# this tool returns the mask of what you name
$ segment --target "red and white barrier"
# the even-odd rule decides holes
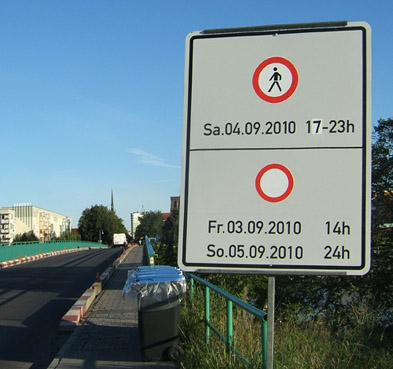
[[[85,292],[71,308],[63,317],[59,325],[58,330],[61,331],[72,331],[79,325],[82,318],[86,313],[99,293],[100,293],[116,269],[124,260],[128,253],[132,248],[127,249],[129,250],[124,250],[124,252],[114,261],[112,266],[108,267],[102,274],[98,273],[96,277],[97,281],[88,289]]]
[[[73,331],[79,324],[82,317],[83,317],[94,301],[96,297],[101,291],[101,283],[96,282],[87,290],[85,292],[71,308],[67,313],[63,316],[58,328],[59,331]]]

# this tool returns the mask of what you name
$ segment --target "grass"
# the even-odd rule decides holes
[[[210,339],[209,344],[206,344],[205,333],[203,291],[199,288],[195,288],[195,293],[193,301],[189,298],[185,300],[182,312],[181,329],[182,339],[185,351],[185,355],[181,363],[182,367],[188,369],[194,368],[203,369],[242,368],[249,367],[241,360],[236,355],[232,350],[227,349],[226,345],[210,329]],[[261,368],[261,327],[258,319],[244,310],[233,305],[234,339],[234,346],[251,363],[253,368]],[[226,336],[226,302],[224,298],[211,290],[210,295],[210,322],[224,336]]]
[[[298,323],[296,317],[276,324],[274,368],[287,369],[299,368],[306,369],[355,369],[359,368],[376,369],[393,369],[393,343],[381,334],[378,329],[365,330],[361,325],[351,328],[333,331],[323,319],[315,319],[311,321]]]
[[[351,327],[342,326],[339,330],[332,329],[329,323],[319,316],[311,320],[300,319],[299,308],[294,306],[276,315],[274,351],[274,369],[393,369],[393,338],[382,333],[377,321],[377,313],[357,310],[357,322]],[[250,365],[246,364],[241,360],[221,342],[211,330],[209,345],[205,341],[205,334],[203,292],[202,288],[196,288],[193,301],[189,297],[185,300],[182,312],[181,333],[185,354],[180,364],[183,369],[262,368],[261,358],[260,327],[258,320],[248,313],[234,306],[233,318],[234,324],[234,345],[249,361]],[[211,322],[225,337],[226,331],[226,319],[225,300],[217,294],[211,291]],[[354,305],[347,309],[360,309]]]

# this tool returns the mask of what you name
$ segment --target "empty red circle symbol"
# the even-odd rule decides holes
[[[258,193],[263,199],[269,202],[278,202],[282,201],[288,197],[291,193],[293,189],[294,185],[294,180],[292,174],[288,168],[281,164],[273,163],[267,165],[260,170],[256,177],[255,182],[255,186]]]
[[[253,75],[252,81],[253,87],[257,95],[263,100],[270,103],[280,103],[290,98],[297,88],[299,77],[295,66],[288,60],[282,57],[271,57],[259,64]]]

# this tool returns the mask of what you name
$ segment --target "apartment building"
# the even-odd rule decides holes
[[[0,209],[0,244],[8,244],[12,242],[16,234],[15,233],[15,220],[14,222],[15,216],[14,211],[11,209]]]
[[[143,216],[144,213],[142,212],[135,212],[131,213],[131,232],[130,232],[132,237],[134,237],[136,229],[140,223],[139,218]]]
[[[71,231],[72,221],[70,217],[66,216],[44,209],[34,206],[30,203],[23,203],[19,204],[15,204],[11,207],[6,207],[0,208],[0,244],[8,244],[12,243],[16,235],[32,231],[40,241],[47,241],[59,237],[68,231]]]

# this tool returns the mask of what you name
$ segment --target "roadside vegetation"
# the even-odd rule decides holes
[[[124,233],[128,236],[128,232],[121,219],[114,212],[103,205],[95,205],[87,208],[83,211],[78,223],[78,231],[81,240],[96,242],[101,242],[104,244],[112,246],[113,244],[113,234],[118,233]]]
[[[372,263],[370,272],[363,277],[337,276],[276,276],[276,292],[274,369],[393,369],[393,158],[393,118],[379,120],[373,132],[372,175]],[[206,344],[203,289],[196,284],[194,298],[187,296],[183,304],[180,332],[185,354],[179,364],[184,369],[262,368],[260,348],[260,324],[251,316],[239,309],[234,309],[234,345],[249,361],[249,366],[239,359],[210,331],[210,344]],[[258,308],[264,309],[267,302],[267,278],[263,276],[247,275],[212,275],[200,275],[205,279]],[[158,264],[176,265],[178,214],[174,214],[161,228],[162,236],[155,249],[159,256]],[[226,328],[225,301],[214,293],[210,293],[211,321],[225,336]]]
[[[311,317],[306,317],[303,306],[296,304],[285,306],[280,306],[276,313],[274,353],[274,368],[281,369],[358,369],[362,368],[373,369],[393,369],[393,340],[392,333],[386,330],[381,323],[381,311],[375,311],[364,306],[354,305],[347,306],[349,316],[353,314],[354,322],[346,322],[339,317],[334,321],[329,320],[321,314]],[[194,299],[187,298],[182,309],[181,334],[184,347],[185,355],[181,361],[181,367],[186,369],[257,368],[262,368],[260,348],[260,325],[252,316],[237,308],[234,312],[234,340],[235,346],[249,361],[251,365],[247,365],[232,353],[227,351],[224,344],[211,332],[210,344],[205,344],[205,335],[203,295],[202,289],[198,289]],[[211,316],[213,324],[225,334],[225,302],[215,295],[211,294]]]
[[[39,241],[38,237],[35,235],[33,231],[29,231],[22,234],[19,234],[15,236],[13,242],[26,242],[35,241]]]

